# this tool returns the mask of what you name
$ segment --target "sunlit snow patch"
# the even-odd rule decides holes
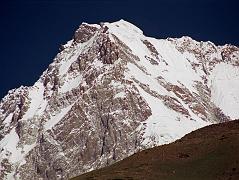
[[[212,101],[227,115],[231,117],[229,118],[235,119],[239,118],[239,68],[231,65],[229,64],[222,63],[217,65],[216,66],[213,70],[210,77],[209,83],[211,83],[212,95]]]

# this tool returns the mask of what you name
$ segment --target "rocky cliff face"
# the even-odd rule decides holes
[[[106,166],[122,159],[140,150],[155,146],[172,142],[195,129],[214,123],[239,119],[239,48],[231,45],[217,46],[210,42],[198,42],[188,37],[177,38],[169,38],[165,40],[160,40],[144,36],[141,30],[126,21],[121,20],[117,22],[98,25],[83,23],[75,33],[73,39],[61,47],[53,62],[32,87],[22,87],[12,90],[4,97],[0,103],[0,179],[66,179],[94,169]]]

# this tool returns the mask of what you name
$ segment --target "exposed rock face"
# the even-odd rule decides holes
[[[79,28],[75,33],[73,38],[74,42],[79,43],[87,42],[89,39],[93,37],[95,33],[99,28],[97,26],[93,26],[86,23],[82,23]]]
[[[33,87],[21,87],[12,91],[0,102],[0,179],[67,179],[88,171],[105,166],[122,159],[142,149],[171,142],[196,129],[210,124],[239,118],[238,108],[239,104],[239,68],[239,48],[230,45],[216,46],[210,42],[197,42],[188,37],[177,39],[158,40],[144,36],[141,30],[129,23],[122,20],[114,23],[104,23],[100,25],[92,25],[83,23],[75,33],[74,38],[62,47],[52,63]],[[230,101],[231,108],[226,107]]]

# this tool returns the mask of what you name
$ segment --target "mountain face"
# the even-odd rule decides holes
[[[113,23],[101,23],[100,25],[83,23],[75,33],[73,39],[60,47],[60,51],[48,68],[34,85],[30,87],[22,87],[10,91],[0,102],[0,179],[67,179],[92,170],[109,165],[126,157],[140,150],[172,142],[190,132],[194,130],[210,124],[239,119],[239,48],[231,45],[217,46],[210,42],[197,42],[189,37],[161,39],[156,39],[144,36],[142,31],[126,21],[121,20]]]
[[[144,179],[149,180],[214,180],[238,180],[239,178],[239,121],[238,120],[218,124],[214,124],[197,130],[190,133],[181,139],[169,144],[144,150],[110,166],[84,174],[71,180],[111,180],[115,179],[128,180],[140,180]]]

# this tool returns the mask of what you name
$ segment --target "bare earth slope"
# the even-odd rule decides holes
[[[210,124],[234,120],[239,118],[239,48],[232,45],[217,46],[211,42],[197,42],[189,37],[160,39],[146,37],[140,29],[128,22],[121,20],[113,23],[89,24],[83,22],[74,34],[73,39],[60,47],[60,51],[46,70],[35,84],[30,87],[22,87],[11,90],[0,102],[0,179],[68,179],[86,172],[106,166],[123,159],[141,150],[175,141],[192,131]]]
[[[230,122],[213,125],[197,130],[191,133],[171,144],[152,148],[135,154],[123,160],[108,167],[90,172],[73,179],[74,180],[85,180],[89,179],[94,180],[107,180],[113,179],[117,180],[132,179],[167,180],[223,180],[235,180],[239,179],[239,120]]]

